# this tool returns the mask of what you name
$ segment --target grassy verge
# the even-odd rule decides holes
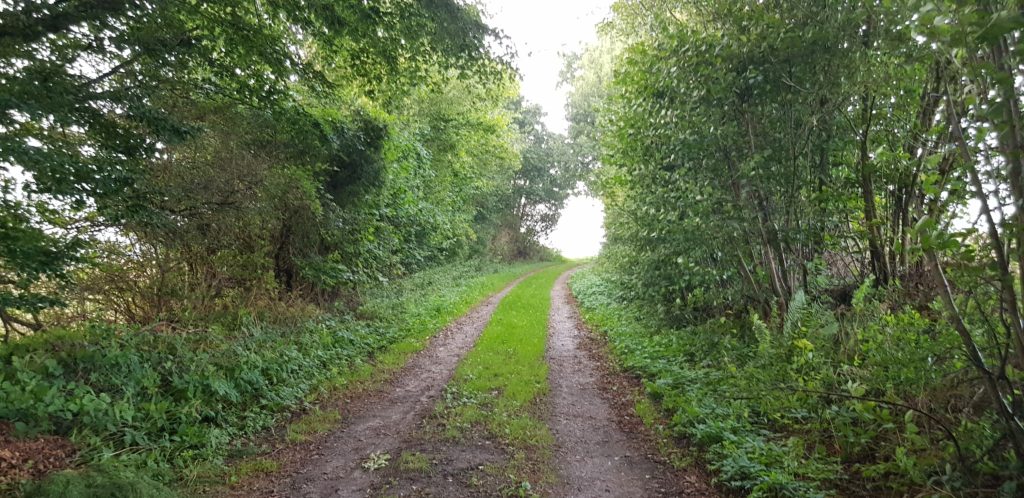
[[[511,495],[531,495],[534,487],[547,485],[553,477],[550,473],[553,437],[538,411],[538,402],[549,390],[545,355],[551,289],[557,277],[573,265],[561,265],[539,272],[519,284],[499,305],[475,347],[461,362],[438,410],[444,436],[455,439],[471,436],[476,430],[482,430],[501,441],[510,455],[507,465],[486,469],[504,482],[502,492]]]
[[[751,422],[750,408],[741,403],[729,402],[729,391],[714,393],[732,387],[723,380],[735,371],[734,358],[718,356],[724,351],[697,351],[693,344],[711,334],[724,333],[730,324],[720,323],[721,330],[669,330],[634,307],[619,302],[612,287],[600,272],[592,267],[577,272],[570,284],[580,306],[583,318],[591,328],[604,334],[618,363],[643,379],[648,398],[637,401],[635,410],[647,426],[657,428],[662,454],[673,454],[668,435],[690,440],[707,453],[703,455],[722,483],[755,496],[824,496],[816,481],[835,472],[834,464],[814,455],[805,455],[799,441],[784,439]],[[660,427],[659,420],[669,419],[668,427]],[[707,354],[701,361],[697,354]]]
[[[507,266],[480,262],[469,262],[431,270],[366,292],[364,305],[355,313],[331,314],[294,326],[275,326],[244,320],[241,329],[212,328],[188,334],[161,333],[95,323],[72,330],[54,331],[0,348],[0,419],[12,422],[21,434],[55,434],[70,437],[82,451],[80,461],[88,470],[75,470],[23,487],[30,496],[105,496],[117,486],[151,487],[153,496],[167,493],[161,483],[192,479],[212,464],[223,462],[236,442],[263,431],[327,394],[374,382],[400,367],[434,332],[536,265]],[[322,429],[329,416],[318,416],[287,431],[298,439]],[[133,495],[144,496],[148,493],[135,490]]]

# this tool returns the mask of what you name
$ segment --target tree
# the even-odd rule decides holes
[[[330,107],[360,108],[344,103],[360,93],[383,101],[400,96],[410,81],[442,65],[459,74],[496,78],[507,70],[487,49],[488,40],[498,35],[481,21],[479,12],[454,1],[344,2],[235,1],[211,3],[114,1],[104,2],[16,2],[0,10],[0,76],[6,88],[0,102],[0,165],[4,172],[5,231],[13,236],[0,264],[0,306],[8,318],[59,302],[50,291],[96,242],[59,228],[65,222],[44,213],[60,212],[61,217],[88,221],[97,228],[129,236],[144,234],[167,243],[180,225],[211,226],[200,219],[239,211],[198,194],[216,196],[240,192],[236,185],[206,185],[220,192],[193,190],[186,163],[230,176],[206,157],[186,157],[208,145],[206,152],[216,152],[220,139],[246,147],[252,160],[274,171],[252,179],[257,186],[282,172],[280,163],[311,151],[304,166],[291,171],[311,183],[303,195],[317,197],[324,188],[335,197],[358,197],[351,187],[365,182],[384,141],[384,126],[356,116],[350,120],[324,111]],[[276,234],[275,278],[286,289],[292,288],[302,260],[310,256],[294,249],[301,239],[290,230],[299,224],[288,218]],[[232,114],[246,131],[262,121],[286,137],[286,152],[269,141],[253,143],[255,137],[231,135],[210,112]],[[305,215],[309,219],[320,199],[309,199]],[[47,261],[45,272],[32,261]],[[238,169],[236,180],[248,173]]]
[[[572,169],[573,164],[568,160],[566,137],[548,130],[542,121],[543,113],[538,106],[524,103],[521,99],[516,105],[519,109],[516,124],[524,142],[521,153],[522,162],[513,179],[513,197],[515,204],[511,214],[516,218],[518,231],[537,241],[554,229],[565,201],[574,189],[578,176]]]
[[[566,200],[575,189],[580,177],[579,169],[571,157],[571,151],[564,136],[548,130],[542,121],[543,113],[539,107],[519,99],[513,103],[514,123],[520,144],[520,160],[511,182],[509,191],[499,209],[503,216],[503,235],[499,238],[503,247],[497,250],[507,259],[528,259],[541,250],[540,240],[555,228]]]

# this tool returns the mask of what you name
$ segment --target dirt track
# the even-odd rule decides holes
[[[632,413],[615,409],[612,396],[630,396],[629,388],[611,391],[607,373],[597,357],[586,350],[587,332],[581,324],[575,303],[567,284],[571,271],[560,277],[552,290],[549,329],[548,358],[550,369],[551,428],[556,440],[556,461],[562,485],[553,495],[559,497],[619,497],[706,496],[715,494],[708,486],[696,485],[651,455],[652,449],[646,444],[642,426]]]
[[[372,476],[361,465],[374,452],[394,447],[412,433],[430,411],[453,373],[458,362],[471,348],[487,324],[498,302],[526,276],[518,279],[434,336],[426,347],[409,361],[390,383],[377,391],[356,396],[342,410],[344,417],[340,428],[317,441],[289,449],[281,472],[268,477],[261,482],[252,482],[235,491],[244,496],[317,497],[352,497],[365,496],[370,486]]]
[[[467,486],[464,479],[486,464],[502,462],[504,452],[487,440],[469,444],[440,441],[419,434],[423,421],[427,418],[462,357],[472,348],[501,299],[519,282],[520,278],[442,331],[383,388],[356,396],[345,405],[342,427],[317,441],[287,448],[281,472],[232,490],[236,496],[327,497],[361,497],[369,495],[471,497],[500,495],[488,486]],[[651,437],[632,411],[632,397],[636,392],[635,379],[609,368],[600,343],[581,325],[575,302],[566,284],[573,271],[563,274],[552,289],[547,358],[549,363],[548,421],[556,440],[555,463],[559,483],[550,497],[619,497],[716,496],[705,475],[698,472],[673,470],[656,455]],[[392,468],[374,474],[361,466],[373,452],[388,452],[393,458],[403,451],[414,451],[433,456],[435,465],[430,473],[401,473]]]

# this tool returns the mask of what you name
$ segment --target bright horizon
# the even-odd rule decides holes
[[[546,114],[544,121],[547,128],[565,134],[569,125],[565,116],[566,88],[559,88],[559,75],[563,65],[562,54],[576,51],[583,45],[596,39],[596,25],[607,17],[612,0],[560,0],[555,2],[535,0],[483,0],[482,4],[491,25],[503,31],[518,52],[515,63],[521,74],[521,92],[526,99],[540,106]],[[597,255],[604,241],[603,206],[599,200],[588,196],[572,196],[567,202],[557,226],[543,242],[570,258],[583,258]]]

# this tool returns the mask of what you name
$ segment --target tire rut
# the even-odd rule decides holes
[[[429,412],[452,376],[459,361],[473,346],[487,324],[498,303],[517,285],[530,274],[519,278],[434,336],[426,347],[412,358],[389,384],[388,388],[355,399],[346,410],[351,415],[341,428],[330,434],[311,450],[311,454],[292,476],[282,478],[273,495],[305,498],[366,496],[372,481],[372,475],[362,468],[362,464],[374,451],[384,451],[395,446],[412,434]]]
[[[706,496],[707,489],[691,489],[677,478],[675,470],[654,460],[638,436],[623,430],[620,417],[606,397],[627,395],[625,393],[604,393],[602,374],[598,360],[591,357],[583,347],[586,332],[580,323],[578,312],[567,283],[575,269],[562,274],[552,290],[547,358],[549,365],[551,429],[556,441],[555,458],[562,485],[551,495],[565,498],[618,497]]]

